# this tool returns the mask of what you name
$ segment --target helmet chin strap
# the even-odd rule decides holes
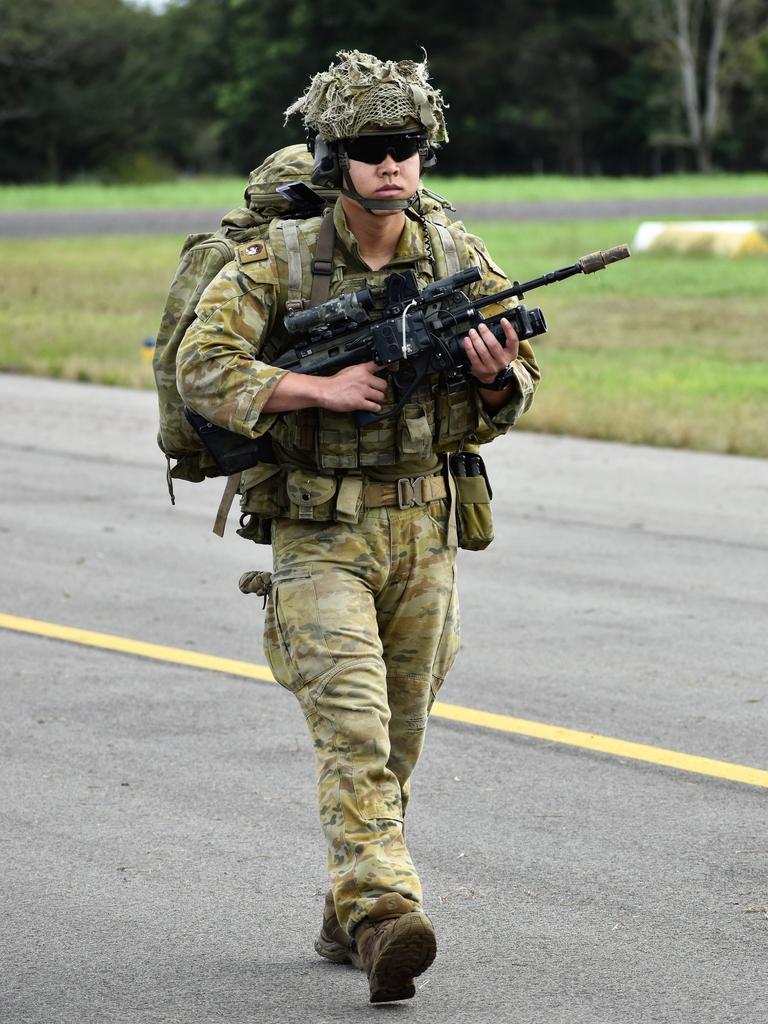
[[[379,200],[363,198],[353,184],[349,170],[349,159],[343,146],[339,143],[338,150],[338,161],[342,176],[341,194],[354,200],[365,209],[372,213],[377,210],[395,211],[406,210],[412,207],[418,199],[418,192],[406,199]]]

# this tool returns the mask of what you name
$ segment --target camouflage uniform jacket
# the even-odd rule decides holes
[[[309,295],[313,257],[321,218],[300,221],[273,221],[265,244],[240,246],[236,259],[225,267],[202,294],[194,320],[178,350],[177,375],[179,391],[189,406],[221,426],[254,438],[270,430],[278,463],[337,476],[354,470],[376,479],[392,479],[435,471],[440,453],[458,448],[465,441],[484,443],[507,431],[530,405],[540,375],[530,346],[523,341],[515,367],[515,384],[505,405],[491,415],[485,410],[473,383],[456,394],[442,394],[435,381],[415,395],[398,416],[358,429],[351,415],[316,409],[274,415],[262,413],[272,391],[287,371],[269,365],[269,360],[295,343],[282,326],[287,301]],[[362,260],[355,237],[348,228],[340,201],[333,211],[336,233],[330,296],[381,283],[393,270],[414,269],[421,286],[447,273],[437,227],[409,212],[392,261],[374,272]],[[448,225],[460,266],[478,265],[484,277],[469,289],[470,295],[487,295],[510,286],[507,278],[491,258],[481,240],[467,232],[459,221]],[[289,261],[300,254],[303,296],[289,293]],[[287,245],[285,231],[298,233],[299,247]],[[435,261],[429,259],[425,234],[428,230]],[[384,407],[395,403],[391,386]]]

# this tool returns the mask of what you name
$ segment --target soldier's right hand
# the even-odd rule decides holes
[[[387,381],[376,375],[381,372],[381,368],[374,360],[345,368],[335,374],[326,378],[318,378],[318,382],[322,380],[322,407],[337,412],[353,412],[361,410],[377,413],[381,411],[384,395],[387,389]]]

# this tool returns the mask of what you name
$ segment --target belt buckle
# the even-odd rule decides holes
[[[401,478],[397,480],[397,502],[400,510],[405,510],[417,506],[424,505],[423,488],[424,477],[418,477],[416,478]]]

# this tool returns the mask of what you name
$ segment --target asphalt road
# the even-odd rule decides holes
[[[457,215],[471,221],[505,221],[573,220],[628,217],[652,218],[661,217],[706,217],[743,216],[752,217],[768,215],[768,195],[710,197],[702,196],[638,199],[615,199],[580,201],[473,203],[460,204]],[[210,231],[227,211],[217,209],[153,209],[22,211],[0,211],[0,238],[40,238],[108,234],[163,234]]]
[[[0,630],[0,768],[3,778],[0,829],[0,1018],[5,1024],[119,1022],[357,1022],[368,1019],[519,1024],[756,1023],[765,1017],[768,922],[766,790],[435,719],[415,781],[408,837],[439,937],[440,954],[412,1002],[371,1008],[359,973],[322,962],[312,951],[325,885],[323,845],[314,805],[312,752],[294,699],[273,685]],[[519,434],[491,447],[498,538],[485,554],[461,553],[464,649],[441,697],[446,701],[759,767],[766,765],[768,558],[768,462]],[[261,602],[235,589],[242,570],[268,566],[268,550],[209,533],[220,486],[178,485],[177,507],[168,505],[162,460],[155,448],[152,394],[0,375],[2,490],[0,497],[0,612],[240,659],[260,661]]]

